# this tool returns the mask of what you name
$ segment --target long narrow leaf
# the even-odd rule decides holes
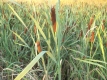
[[[28,72],[38,61],[47,51],[43,51],[39,53],[27,66],[28,67],[23,68],[25,69],[13,80],[19,80],[25,76],[27,74],[25,73],[29,73]]]
[[[82,62],[91,64],[102,68],[106,69],[104,66],[94,62],[90,61],[84,60],[77,58],[74,59]]]
[[[24,27],[28,29],[23,21],[16,12],[12,7],[8,4],[9,7],[17,17],[24,26]]]
[[[101,48],[102,54],[104,60],[105,62],[105,54],[103,44],[100,34],[99,30],[98,33],[98,35],[100,47]]]
[[[15,34],[26,46],[26,47],[30,48],[26,42],[16,33],[13,31],[12,30],[13,34]]]
[[[44,33],[42,30],[42,28],[40,27],[38,22],[34,19],[32,15],[30,15],[30,16],[34,22],[35,22],[36,26],[43,37],[46,41],[46,42],[51,50],[52,50],[52,49]]]

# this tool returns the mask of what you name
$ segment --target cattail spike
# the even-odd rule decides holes
[[[12,34],[13,40],[16,40],[16,36],[13,32]]]
[[[104,32],[105,25],[104,27],[105,21],[104,19],[102,22],[103,23],[102,25],[102,29]]]
[[[104,31],[104,24],[102,24],[102,31]]]
[[[55,8],[53,6],[51,9],[51,19],[53,28],[54,34],[56,31],[56,17]]]
[[[28,29],[26,27],[24,30],[25,35],[27,33]]]
[[[89,31],[94,21],[94,17],[93,15],[90,19],[89,23],[88,24],[88,29]]]
[[[94,34],[95,36],[94,32],[94,30],[91,34],[90,42],[94,42]]]
[[[82,36],[83,38],[83,31],[81,30],[79,34],[78,38],[79,40]]]
[[[36,34],[37,30],[35,25],[34,28],[34,34]]]
[[[40,43],[40,41],[38,41],[36,42],[37,46],[38,53],[40,53],[42,51]]]

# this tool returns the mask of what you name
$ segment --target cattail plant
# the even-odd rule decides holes
[[[28,29],[29,28],[25,28],[24,31],[25,35],[27,33]]]
[[[88,29],[89,31],[94,21],[94,14],[90,19],[90,20],[88,24]]]
[[[37,31],[36,26],[35,24],[34,29],[34,33],[35,35]]]
[[[36,42],[37,46],[38,53],[40,53],[42,51],[40,43],[40,41],[38,41]]]
[[[79,34],[78,39],[82,37],[83,35],[83,31],[81,30]]]
[[[102,29],[104,32],[105,25],[104,27],[105,21],[104,19],[102,25]]]
[[[94,38],[95,34],[94,31],[92,31],[90,39],[90,42],[94,43],[92,42],[94,42]]]
[[[104,22],[102,25],[102,31],[104,31]]]
[[[54,34],[56,31],[56,17],[55,8],[53,6],[51,9],[51,19],[53,28]]]
[[[90,16],[90,20],[88,24],[88,30],[86,31],[90,30],[91,27],[94,21],[94,14],[91,18]],[[90,38],[90,42],[94,42],[94,31],[93,31],[89,34],[91,34]],[[88,37],[87,35],[86,37]]]
[[[12,35],[13,40],[16,40],[16,36],[13,32]]]

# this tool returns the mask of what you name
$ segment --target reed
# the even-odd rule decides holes
[[[48,4],[47,6],[47,2],[42,4],[37,5],[32,2],[30,4],[26,3],[20,3],[14,2],[16,1],[6,3],[0,2],[1,11],[0,14],[0,53],[2,53],[2,55],[0,55],[0,66],[1,70],[2,80],[56,80],[107,80],[107,49],[106,51],[107,45],[107,28],[106,30],[107,22],[106,24],[107,19],[106,17],[107,15],[105,10],[107,9],[107,5],[103,5],[99,6],[93,5],[86,3],[79,3],[75,2],[74,1],[72,5],[60,5],[60,0],[59,1],[55,6],[51,7],[50,8]],[[51,2],[50,0],[50,3],[48,2],[49,5]]]

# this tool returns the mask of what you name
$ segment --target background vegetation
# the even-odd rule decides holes
[[[6,3],[2,2],[0,4],[0,38],[0,79],[3,80],[21,80],[19,79],[26,80],[106,80],[107,78],[107,57],[106,59],[107,53],[107,49],[106,51],[107,45],[107,32],[106,28],[107,24],[107,5],[100,4],[99,6],[85,3],[80,3],[74,2],[73,4],[67,5],[59,5],[59,3],[57,3],[54,7],[50,6],[45,3],[37,5],[35,5],[35,3],[30,4],[26,2],[27,3],[22,3],[10,2]]]

